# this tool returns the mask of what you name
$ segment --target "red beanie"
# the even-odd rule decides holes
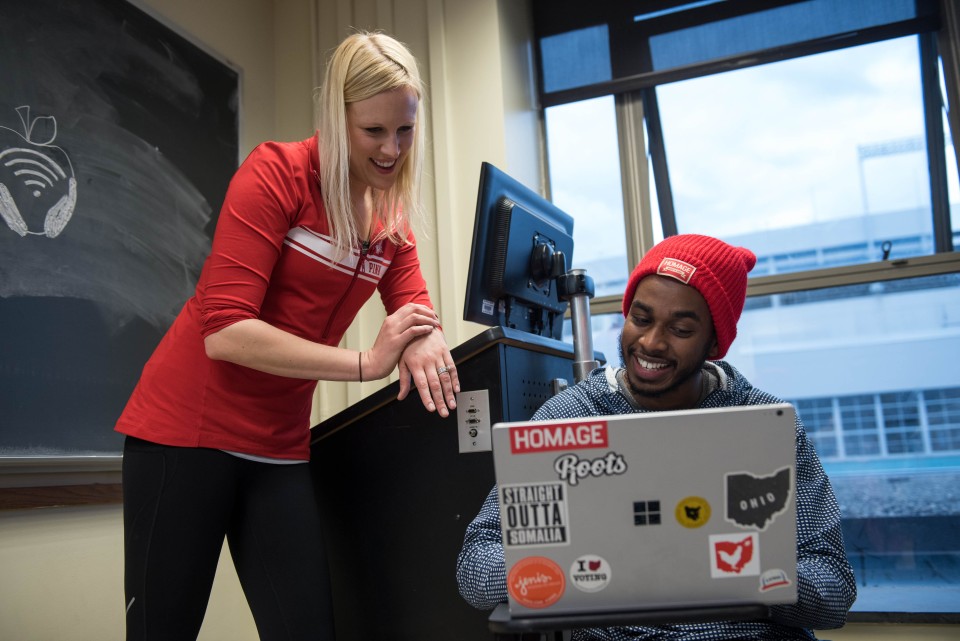
[[[653,274],[674,278],[698,290],[706,301],[711,313],[718,346],[717,358],[723,358],[736,335],[736,327],[745,302],[747,279],[747,273],[755,266],[756,254],[745,248],[732,246],[718,239],[701,235],[686,234],[669,237],[656,245],[644,256],[629,278],[623,300],[623,315],[628,315],[637,286],[644,277]]]

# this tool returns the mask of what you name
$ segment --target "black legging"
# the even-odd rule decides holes
[[[212,449],[167,447],[127,436],[124,449],[123,472],[127,641],[195,640],[202,624],[225,535],[240,581],[262,641],[334,640],[332,602],[328,568],[308,464],[289,465],[254,462]]]

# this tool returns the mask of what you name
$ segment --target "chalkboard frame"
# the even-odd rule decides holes
[[[196,191],[204,193],[209,215],[202,228],[206,239],[203,253],[205,257],[226,183],[240,161],[239,145],[242,117],[241,101],[243,77],[242,70],[183,30],[138,2],[127,0],[92,0],[84,5],[85,10],[99,9],[116,14],[126,35],[138,37],[137,30],[146,30],[147,36],[156,38],[156,42],[147,42],[145,46],[163,45],[173,57],[189,48],[189,55],[201,57],[222,74],[228,87],[219,108],[233,115],[226,129],[228,140],[224,147],[232,150],[229,167],[222,166],[219,181],[211,181]],[[122,436],[106,453],[79,454],[73,451],[55,451],[34,455],[0,455],[0,488],[28,489],[31,484],[40,487],[50,487],[50,481],[43,479],[52,475],[62,477],[66,486],[90,484],[113,489],[107,492],[95,491],[92,496],[107,497],[106,502],[113,502],[119,494],[116,483],[122,462]],[[139,346],[136,374],[126,382],[131,390],[139,371],[175,314],[175,310],[160,322],[150,340]],[[47,118],[43,108],[25,118],[21,112],[20,118],[29,142],[29,125]],[[202,260],[183,265],[195,283]],[[191,183],[190,169],[178,167],[187,183]],[[192,283],[180,299],[181,304],[192,292]],[[43,230],[48,239],[54,237],[48,224]],[[0,126],[11,124],[8,113],[5,121],[0,121]],[[38,505],[51,505],[50,499],[42,499]],[[157,113],[154,120],[163,121],[165,114]],[[41,236],[34,228],[26,230],[32,235]],[[3,264],[0,256],[0,277],[4,276]],[[112,422],[102,427],[112,432]],[[219,194],[219,198],[207,196],[212,192]],[[162,139],[162,132],[158,132],[157,139]],[[83,178],[79,170],[76,178]],[[157,141],[147,140],[148,145]],[[222,138],[223,130],[217,130]],[[78,203],[76,213],[81,211]]]

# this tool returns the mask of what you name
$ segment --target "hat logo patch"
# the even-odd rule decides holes
[[[686,262],[672,258],[663,258],[660,263],[656,271],[658,275],[676,278],[685,284],[689,283],[697,268]]]

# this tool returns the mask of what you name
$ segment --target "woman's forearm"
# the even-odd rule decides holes
[[[363,367],[363,380],[381,378],[390,372],[396,364],[390,364],[390,368],[385,374],[383,364],[376,368],[373,363],[359,362],[357,351],[316,343],[296,336],[257,319],[246,319],[230,325],[205,338],[206,355],[214,360],[226,361],[271,374],[293,378],[336,381],[360,381],[360,368]],[[369,359],[364,353],[362,359]]]

